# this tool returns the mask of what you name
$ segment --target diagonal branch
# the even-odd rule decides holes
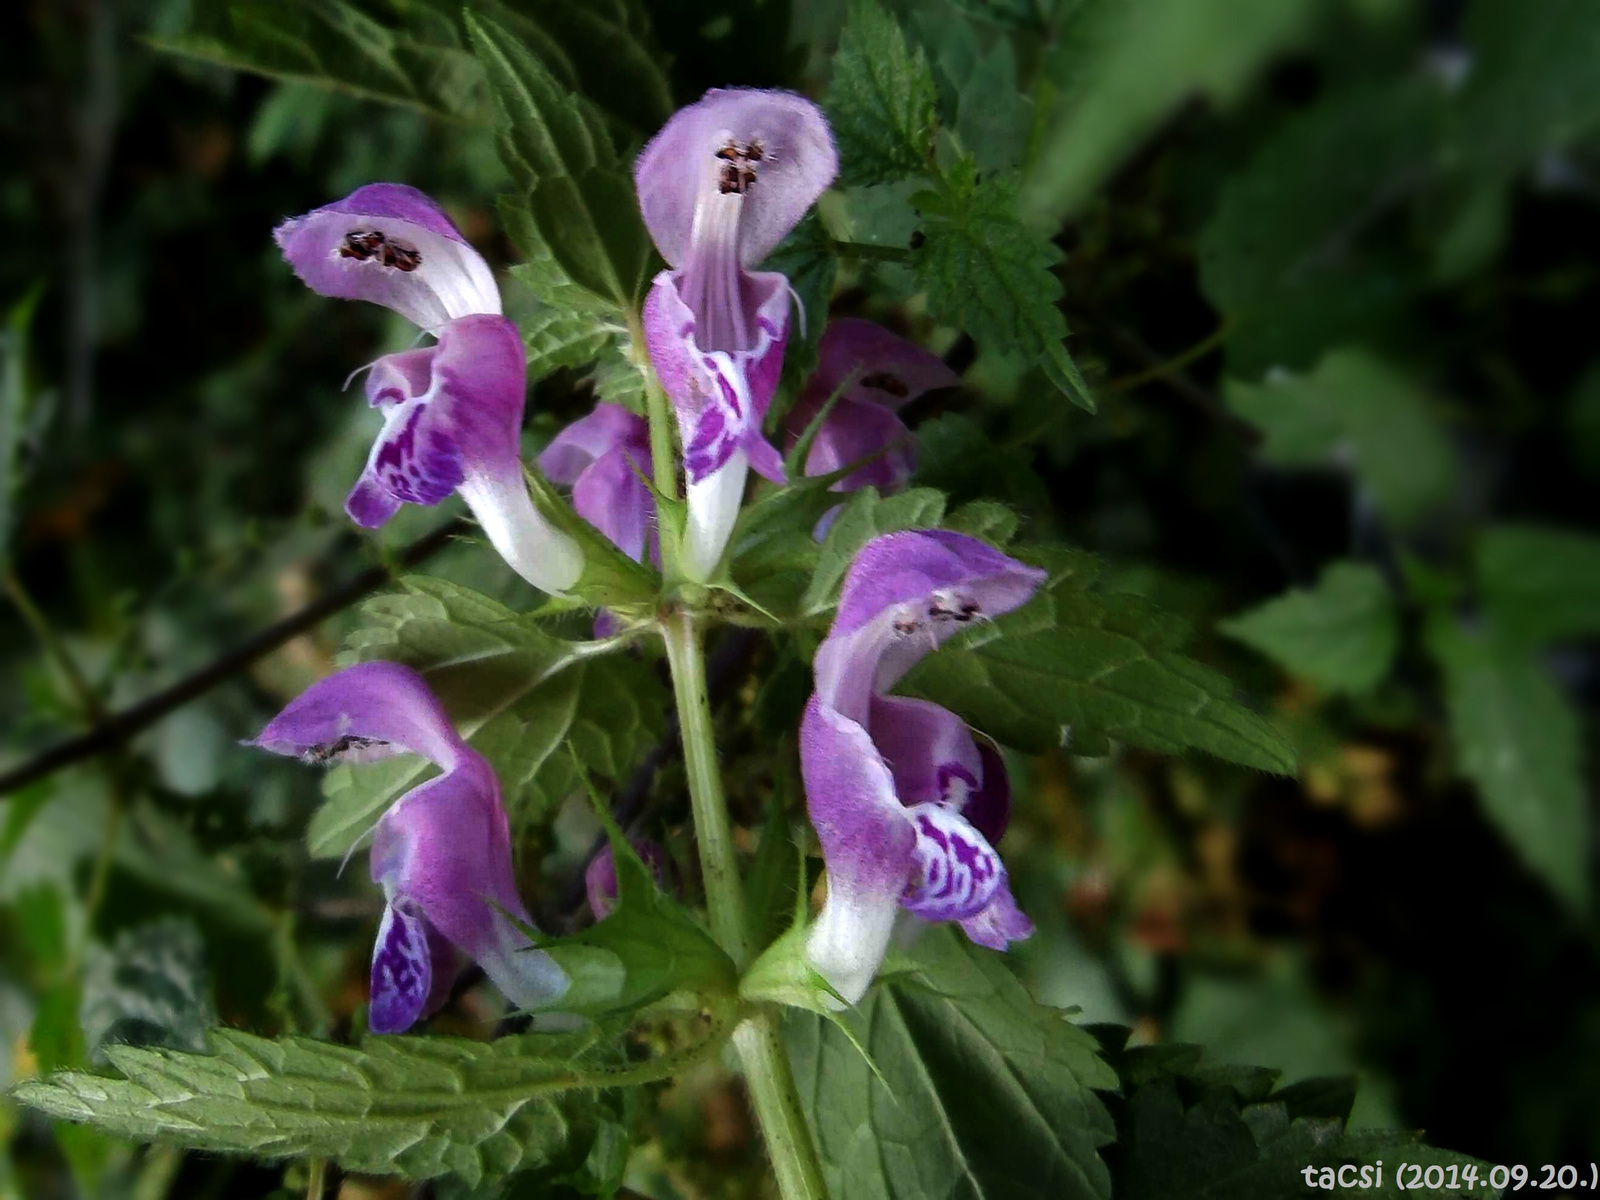
[[[392,580],[396,572],[418,565],[468,528],[464,521],[456,519],[406,546],[388,563],[369,568],[284,619],[266,627],[229,652],[163,690],[118,713],[109,714],[93,730],[50,748],[0,777],[0,796],[12,793],[67,766],[115,748],[179,708],[252,665],[256,661]]]

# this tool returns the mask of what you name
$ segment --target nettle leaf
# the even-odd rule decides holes
[[[675,993],[686,992],[709,1004],[714,1019],[729,1017],[739,975],[732,961],[683,907],[663,891],[607,811],[603,800],[591,790],[596,811],[605,825],[616,869],[617,897],[611,913],[594,925],[568,937],[548,938],[528,929],[537,944],[565,969],[573,984],[559,1001],[560,1010],[602,1017],[632,1014]]]
[[[865,543],[881,534],[904,529],[939,527],[944,515],[945,498],[941,492],[928,488],[917,488],[882,498],[875,487],[868,487],[853,492],[833,521],[821,546],[812,578],[800,602],[800,612],[813,616],[829,611],[837,604],[840,586],[856,554]]]
[[[1469,1157],[1421,1145],[1418,1136],[1399,1131],[1348,1131],[1346,1127],[1355,1094],[1354,1080],[1319,1077],[1274,1090],[1278,1071],[1264,1068],[1204,1065],[1202,1047],[1178,1044],[1121,1048],[1130,1031],[1114,1027],[1095,1027],[1121,1082],[1120,1095],[1107,1101],[1116,1119],[1118,1151],[1113,1161],[1113,1194],[1133,1200],[1274,1200],[1307,1194],[1307,1166],[1316,1172],[1310,1187],[1349,1197],[1394,1191],[1395,1173],[1402,1161],[1427,1166],[1488,1169]],[[1432,1196],[1468,1196],[1472,1192],[1428,1189],[1418,1180],[1417,1194]],[[1353,1186],[1338,1187],[1339,1167],[1349,1165],[1345,1175]],[[1387,1165],[1381,1186],[1373,1165],[1381,1159]],[[1324,1168],[1330,1171],[1327,1184],[1321,1183]],[[1360,1168],[1368,1168],[1364,1186]]]
[[[513,33],[491,19],[467,14],[466,23],[496,103],[503,159],[523,193],[519,202],[542,250],[559,268],[563,278],[624,313],[634,312],[654,255],[635,200],[631,177],[618,157],[602,117],[586,100],[565,88]],[[547,303],[559,302],[538,287],[536,275],[524,276]]]
[[[924,216],[925,244],[913,261],[931,313],[941,321],[966,329],[980,346],[1015,349],[1037,361],[1049,379],[1078,406],[1093,413],[1095,400],[1063,343],[1068,327],[1057,305],[1063,288],[1051,269],[1063,256],[1050,240],[1026,228],[1017,217],[1015,183],[999,177],[979,178],[974,160],[967,157],[947,172],[938,189],[920,192],[912,199]]]
[[[1503,524],[1489,527],[1483,534],[1476,551],[1476,571],[1481,597],[1498,632],[1522,642],[1537,643],[1592,635],[1600,631],[1600,538],[1568,530],[1540,526]]]
[[[1091,556],[1073,551],[1052,563],[1052,582],[1024,608],[956,636],[910,672],[899,689],[952,709],[968,724],[1019,750],[1036,753],[1060,744],[1079,754],[1105,754],[1108,739],[1168,754],[1196,749],[1244,766],[1291,776],[1297,771],[1295,751],[1280,730],[1233,699],[1234,687],[1226,677],[1177,651],[1188,636],[1187,625],[1137,597],[1090,590],[1099,569]]]
[[[413,105],[453,119],[478,120],[484,116],[482,73],[463,44],[459,28],[448,8],[425,3],[393,9],[394,23],[384,23],[348,0],[198,0],[188,8],[189,26],[175,35],[149,39],[158,49],[246,71],[334,87],[376,100]]]
[[[875,0],[854,0],[833,64],[833,73],[824,102],[840,153],[840,183],[846,185],[886,182],[925,172],[931,163],[938,122],[938,90],[923,49],[911,46],[894,18]]]
[[[166,917],[120,932],[111,948],[91,943],[85,960],[81,1022],[90,1061],[103,1065],[108,1047],[116,1045],[157,1045],[195,1051],[205,1050],[205,1033],[217,1020],[202,936],[192,919]]]
[[[607,651],[604,643],[564,641],[543,631],[531,617],[515,613],[489,598],[439,579],[413,575],[400,581],[406,592],[373,598],[361,610],[373,622],[349,636],[345,662],[387,659],[407,663],[424,675],[466,738],[496,769],[508,807],[523,817],[540,815],[579,784],[576,768],[563,746],[569,742],[585,768],[611,779],[625,774],[665,732],[665,691],[643,663]],[[408,755],[364,765],[340,765],[329,772],[324,785],[326,801],[311,820],[307,839],[314,856],[335,858],[347,852],[389,805],[433,772],[427,761]]]
[[[1374,687],[1387,673],[1399,644],[1399,623],[1394,598],[1380,572],[1370,565],[1335,561],[1326,568],[1313,589],[1295,589],[1216,625],[1219,630],[1264,654],[1291,672],[1328,691],[1360,693]]]
[[[15,1098],[60,1119],[87,1123],[120,1136],[205,1150],[277,1158],[311,1155],[333,1158],[346,1170],[421,1179],[454,1173],[473,1185],[525,1169],[576,1169],[589,1153],[597,1132],[614,1117],[606,1070],[586,1035],[532,1033],[485,1042],[443,1037],[373,1037],[357,1048],[292,1037],[270,1040],[224,1028],[210,1032],[210,1055],[112,1045],[105,1053],[123,1078],[69,1072],[24,1082],[12,1090]]]
[[[1458,770],[1476,785],[1485,813],[1530,869],[1575,910],[1586,910],[1589,887],[1587,870],[1589,818],[1581,767],[1582,745],[1579,720],[1571,705],[1527,647],[1507,643],[1490,632],[1469,632],[1441,613],[1428,624],[1428,645],[1443,671],[1445,697]]]
[[[1334,93],[1270,138],[1246,167],[1229,175],[1212,216],[1198,238],[1201,284],[1207,297],[1234,325],[1227,346],[1229,369],[1253,378],[1278,365],[1291,370],[1307,367],[1326,349],[1357,337],[1386,333],[1427,277],[1394,215],[1428,178],[1444,91],[1417,74],[1396,85],[1370,85]],[[1398,223],[1402,237],[1387,239],[1379,236]]]
[[[1229,406],[1266,435],[1258,453],[1268,462],[1289,467],[1342,465],[1352,467],[1386,517],[1401,525],[1415,524],[1449,499],[1455,485],[1456,463],[1452,447],[1431,411],[1431,399],[1407,376],[1366,350],[1342,349],[1328,353],[1309,374],[1276,376],[1261,385],[1229,380],[1224,393]]]
[[[947,927],[923,935],[910,970],[883,977],[849,1021],[860,1026],[868,1062],[842,1031],[817,1014],[787,1010],[786,1029],[796,1074],[834,1200],[940,1200],[957,1195],[1058,1200],[1106,1200],[1111,1194],[1109,1173],[1097,1150],[1115,1136],[1111,1118],[1097,1091],[1117,1086],[1092,1037],[1068,1022],[1061,1012],[1036,1004],[995,954],[973,947]]]
[[[1081,205],[1100,184],[1179,103],[1197,93],[1224,105],[1240,96],[1264,62],[1297,39],[1316,7],[1315,0],[1218,0],[1202,6],[1187,0],[1095,0],[1061,9],[1067,19],[1045,64],[1045,74],[1063,92],[1024,197],[1029,221],[1052,228]]]
[[[581,90],[600,99],[614,118],[645,133],[658,127],[671,113],[670,89],[646,30],[633,27],[627,8],[613,8],[610,14],[578,0],[545,0],[537,6],[491,0],[412,0],[408,3],[355,3],[348,0],[194,0],[185,7],[188,25],[179,32],[148,38],[158,49],[238,69],[338,89],[380,101],[413,105],[449,119],[478,123],[491,119],[483,69],[468,47],[462,17],[464,7],[501,23],[569,90]]]

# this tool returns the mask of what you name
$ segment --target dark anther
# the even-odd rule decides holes
[[[339,248],[339,254],[344,257],[354,258],[360,261],[366,261],[379,252],[386,242],[385,235],[377,231],[352,230],[346,234]]]
[[[888,393],[898,398],[903,398],[909,395],[909,388],[902,380],[893,374],[885,371],[871,374],[864,377],[860,381],[862,386],[874,388]]]
[[[384,266],[395,268],[408,273],[417,269],[421,264],[421,255],[417,250],[389,242],[383,246],[380,260]]]
[[[306,762],[313,764],[325,764],[336,760],[347,753],[368,748],[380,744],[380,740],[352,735],[344,735],[329,743],[308,748],[303,755]]]

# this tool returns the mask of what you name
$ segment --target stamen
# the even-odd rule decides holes
[[[355,229],[347,232],[336,250],[338,256],[364,262],[375,260],[382,266],[408,273],[416,270],[422,263],[421,253],[414,247],[387,237],[383,232],[376,230]]]
[[[365,754],[374,749],[387,749],[389,744],[379,739],[348,735],[343,735],[331,742],[321,745],[308,747],[302,754],[303,761],[310,765],[327,765],[347,761],[362,761]]]

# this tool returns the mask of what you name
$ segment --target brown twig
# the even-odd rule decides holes
[[[453,521],[403,548],[391,562],[369,568],[291,615],[253,635],[242,644],[169,687],[120,712],[112,714],[88,732],[46,750],[20,766],[0,776],[0,796],[12,793],[69,765],[113,749],[273,651],[393,579],[396,571],[415,566],[443,548],[451,539],[467,529],[464,521]]]

